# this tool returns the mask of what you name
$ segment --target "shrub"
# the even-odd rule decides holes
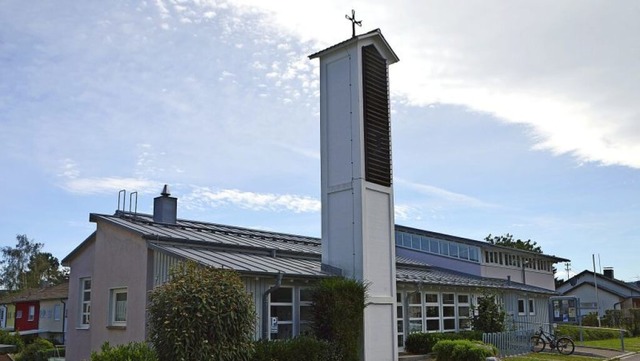
[[[157,361],[157,356],[155,352],[147,343],[141,342],[133,342],[126,344],[113,347],[106,341],[101,347],[100,352],[92,352],[89,360],[94,361]]]
[[[260,340],[255,343],[255,352],[252,361],[299,361],[304,354],[304,361],[331,361],[340,360],[337,354],[335,347],[327,341],[321,340],[306,336],[291,339],[285,340]]]
[[[445,340],[463,340],[461,339],[480,341],[482,340],[482,332],[478,331],[462,331],[458,333],[413,333],[408,336],[405,342],[405,351],[416,354],[426,354],[432,352],[432,348],[438,341]]]
[[[489,333],[500,332],[504,331],[505,318],[506,314],[504,310],[495,302],[497,295],[490,293],[484,293],[483,296],[478,298],[478,305],[474,308],[478,311],[472,320],[473,329],[479,331]]]
[[[56,348],[52,349],[43,350],[36,352],[35,357],[35,361],[49,361],[50,358],[59,357],[60,357],[64,358],[66,353],[64,347],[57,347],[53,346]]]
[[[497,356],[497,350],[494,346],[485,344],[479,341],[459,340],[443,340],[435,344],[432,350],[436,353],[438,361],[458,361],[462,360],[467,361],[485,361],[486,357]]]
[[[24,348],[24,342],[21,337],[20,338],[19,332],[15,332],[13,335],[8,332],[1,330],[0,331],[0,344],[11,345],[15,345],[16,347],[16,353],[17,353],[21,352]]]
[[[620,332],[616,330],[599,328],[583,327],[582,330],[582,339],[586,341],[600,340],[616,338],[620,338]],[[569,337],[575,340],[580,340],[580,331],[581,327],[577,326],[569,325],[558,325],[556,333],[559,337],[564,336]]]
[[[313,313],[313,329],[317,338],[335,343],[338,352],[344,361],[358,361],[360,352],[360,339],[362,335],[363,320],[367,286],[360,281],[338,277],[322,279],[316,286],[312,293]]]
[[[209,360],[224,361],[229,360],[236,361],[249,360],[253,350],[252,338],[255,322],[255,314],[252,300],[239,276],[235,271],[217,269],[201,266],[193,262],[189,262],[179,265],[171,271],[171,280],[153,290],[150,296],[149,313],[150,337],[160,361],[194,361]]]
[[[31,343],[25,346],[23,351],[19,355],[17,358],[17,361],[36,361],[36,357],[37,353],[41,351],[54,349],[54,345],[49,341],[43,338],[35,337]]]
[[[584,326],[597,327],[599,326],[597,313],[591,312],[582,317],[582,325]]]

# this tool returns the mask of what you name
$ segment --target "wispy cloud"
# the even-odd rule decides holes
[[[460,206],[478,208],[494,208],[499,206],[497,205],[486,202],[474,197],[463,194],[450,191],[445,189],[430,185],[413,182],[401,179],[394,179],[395,183],[400,186],[405,187],[431,198],[437,200],[439,204],[445,203],[449,205],[458,207]]]
[[[280,212],[284,211],[298,213],[319,212],[321,208],[320,201],[311,197],[288,194],[261,193],[237,190],[238,189],[223,189],[213,190],[207,187],[200,187],[194,186],[192,191],[181,198],[181,204],[188,208],[212,208],[224,206],[230,206],[257,211],[269,211]]]
[[[66,180],[62,185],[63,188],[68,191],[75,194],[89,195],[94,194],[114,194],[123,189],[130,190],[140,190],[141,193],[154,193],[161,187],[161,183],[149,180],[143,179],[120,177],[106,177],[102,178],[75,178]]]

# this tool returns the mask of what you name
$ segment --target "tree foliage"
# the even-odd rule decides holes
[[[338,352],[344,361],[359,361],[360,347],[359,341],[362,336],[367,285],[359,281],[340,277],[333,277],[321,280],[314,289],[312,297],[313,307],[313,327],[316,337],[336,344]]]
[[[487,333],[501,332],[504,331],[506,313],[496,302],[497,295],[492,293],[484,293],[482,297],[478,297],[478,301],[476,306],[474,306],[474,316],[472,320],[473,329]]]
[[[60,267],[59,260],[50,253],[45,253],[41,252],[44,244],[30,240],[25,234],[16,236],[17,243],[15,247],[6,246],[1,249],[2,257],[0,264],[2,267],[2,273],[0,276],[0,282],[6,289],[14,291],[39,287],[44,283],[51,285],[60,284],[68,274],[68,270]]]
[[[150,298],[149,311],[150,339],[161,361],[210,361],[249,361],[254,348],[252,339],[255,323],[255,313],[252,299],[245,289],[243,282],[235,271],[210,268],[189,262],[180,265],[172,270],[170,281],[152,291]]]
[[[485,236],[485,241],[495,245],[513,248],[527,251],[531,251],[539,253],[543,253],[541,247],[534,241],[529,240],[523,241],[520,239],[514,239],[513,235],[508,233],[501,236],[492,236],[490,233],[486,238]]]

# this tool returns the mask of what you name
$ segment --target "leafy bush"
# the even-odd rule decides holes
[[[426,354],[432,352],[433,345],[442,340],[469,340],[482,341],[482,332],[478,331],[462,331],[458,333],[413,333],[408,336],[405,342],[405,351],[416,354]]]
[[[304,354],[304,361],[335,361],[340,360],[336,351],[335,346],[326,341],[320,340],[306,336],[285,340],[260,340],[255,343],[255,352],[252,361],[299,361]]]
[[[597,327],[599,326],[597,313],[593,312],[591,312],[582,317],[582,325],[584,326]]]
[[[21,352],[24,348],[24,342],[21,337],[20,338],[19,332],[15,332],[13,335],[8,332],[1,330],[0,331],[0,344],[11,345],[15,345],[16,347],[16,353],[17,353]]]
[[[251,296],[246,291],[243,283],[236,271],[216,269],[202,266],[189,262],[179,265],[171,271],[171,280],[153,290],[150,296],[149,312],[150,338],[161,361],[199,361],[203,360],[232,361],[249,360],[253,350],[252,338],[255,322],[255,312]]]
[[[17,361],[36,361],[36,357],[37,353],[41,351],[54,349],[54,345],[49,341],[45,339],[37,337],[38,338],[34,338],[32,342],[24,347],[24,349],[17,358]]]
[[[113,347],[106,341],[101,347],[100,352],[92,352],[89,360],[94,361],[157,361],[158,359],[155,352],[147,343],[141,342],[132,342],[128,344],[120,345]]]
[[[66,352],[64,347],[57,347],[53,346],[56,348],[52,349],[43,350],[36,352],[35,357],[35,361],[47,361],[51,358],[58,357],[65,357]]]
[[[313,313],[313,329],[317,338],[328,341],[335,344],[340,355],[344,361],[358,361],[360,357],[360,339],[362,335],[363,320],[367,286],[360,281],[338,277],[322,279],[316,286],[312,293]]]
[[[494,346],[485,344],[479,341],[459,340],[445,340],[437,342],[433,347],[433,351],[436,353],[438,361],[458,361],[462,360],[467,361],[485,361],[486,357],[497,356],[497,350]]]

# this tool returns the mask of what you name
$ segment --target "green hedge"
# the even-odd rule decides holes
[[[408,336],[405,342],[405,351],[415,354],[426,354],[432,352],[432,348],[438,341],[447,340],[469,340],[482,341],[482,332],[478,331],[462,331],[458,333],[413,333]]]
[[[255,342],[255,352],[252,361],[300,361],[302,358],[306,361],[340,361],[335,346],[326,341],[320,340],[306,336],[291,339],[285,340],[262,340]]]
[[[600,328],[591,328],[582,327],[582,339],[585,341],[602,340],[606,339],[619,338],[621,333],[617,330],[606,329]],[[559,337],[564,336],[569,337],[576,341],[580,340],[580,326],[564,325],[558,325],[556,333]]]
[[[479,341],[461,340],[442,340],[432,347],[437,356],[437,361],[485,361],[487,357],[497,356],[497,350],[494,346],[485,344]]]
[[[313,310],[313,321],[312,326],[316,337],[336,345],[338,351],[343,361],[360,361],[360,340],[362,336],[365,303],[367,287],[364,283],[356,280],[339,277],[332,277],[321,280],[315,287],[312,294]]]
[[[101,347],[101,352],[92,352],[90,360],[95,361],[157,361],[157,356],[155,352],[147,343],[141,342],[132,342],[128,344],[120,345],[113,347],[106,341]]]

